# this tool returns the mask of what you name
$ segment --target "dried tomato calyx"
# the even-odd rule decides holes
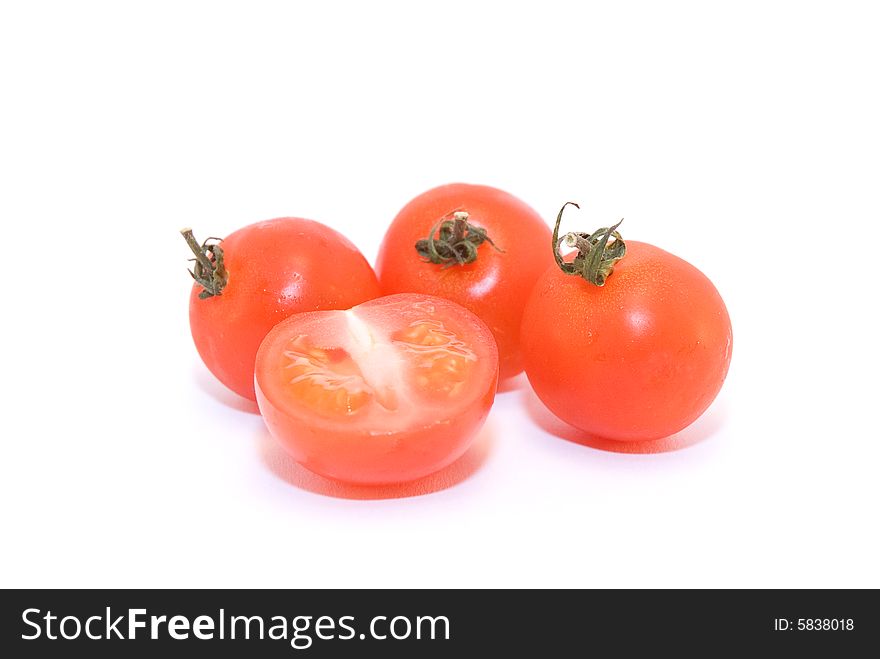
[[[448,215],[433,226],[428,237],[417,241],[415,247],[420,256],[428,262],[442,264],[445,268],[454,265],[465,265],[476,261],[478,253],[477,248],[486,241],[494,247],[496,251],[503,252],[489,237],[486,229],[470,224],[468,212],[459,210],[452,213],[452,220]]]
[[[552,245],[554,257],[557,264],[564,273],[579,276],[597,286],[603,286],[613,271],[615,264],[626,255],[626,245],[617,229],[622,222],[623,218],[611,227],[603,227],[590,234],[583,232],[569,232],[559,239],[559,230],[563,213],[568,205],[580,208],[576,202],[566,202],[558,213],[552,237]],[[563,243],[568,247],[577,248],[577,253],[573,261],[565,261],[560,252],[560,247]]]
[[[180,231],[195,257],[189,260],[195,263],[189,272],[192,277],[203,289],[199,295],[200,300],[221,294],[228,281],[228,273],[224,265],[224,255],[219,243],[223,240],[218,238],[208,238],[200,245],[193,236],[192,228],[185,228]]]

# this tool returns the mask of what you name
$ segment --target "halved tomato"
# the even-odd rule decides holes
[[[278,324],[264,339],[257,354],[255,376],[257,401],[270,433],[305,467],[323,476],[350,482],[381,484],[413,480],[443,468],[463,454],[482,425],[494,399],[498,376],[498,351],[490,330],[477,316],[449,300],[418,294],[398,294],[371,300],[345,311],[320,311],[297,314]]]

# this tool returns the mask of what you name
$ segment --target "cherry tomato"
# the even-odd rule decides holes
[[[193,272],[197,282],[193,287],[190,299],[190,325],[196,348],[207,367],[223,384],[242,396],[254,400],[254,361],[260,342],[274,325],[294,313],[324,309],[346,309],[380,294],[377,279],[369,264],[355,246],[339,233],[320,223],[305,219],[286,217],[252,224],[232,233],[219,244],[209,241],[199,247],[189,230],[182,232],[198,256]]]
[[[603,229],[593,234],[567,234],[566,241],[571,247],[580,242],[579,257],[549,268],[538,280],[528,300],[523,317],[522,342],[526,374],[536,394],[558,418],[594,436],[607,439],[636,441],[664,438],[690,425],[706,410],[721,389],[731,360],[732,336],[730,320],[724,302],[711,281],[693,265],[651,244],[622,240],[616,231],[610,232],[617,240],[600,245],[609,230]],[[576,273],[589,264],[581,256],[602,248],[611,254],[598,278],[603,285],[592,284]]]
[[[415,292],[439,296],[455,301],[479,316],[491,329],[498,345],[501,378],[509,378],[522,370],[519,335],[524,297],[537,278],[553,261],[549,251],[540,247],[550,242],[551,232],[544,220],[530,207],[512,195],[494,188],[480,185],[450,184],[429,190],[408,203],[394,219],[381,244],[376,265],[377,274],[384,293]],[[461,229],[456,237],[456,222]]]
[[[346,311],[323,311],[295,314],[272,329],[261,344],[256,361],[257,402],[270,432],[298,462],[318,474],[338,480],[369,484],[380,484],[409,481],[441,469],[463,454],[483,423],[493,402],[498,378],[497,348],[489,330],[475,315],[448,300],[417,294],[399,294],[368,301]]]

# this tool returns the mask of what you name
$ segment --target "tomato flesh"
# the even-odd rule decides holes
[[[277,325],[266,337],[257,353],[255,381],[258,404],[271,434],[303,465],[321,475],[344,481],[376,484],[409,481],[439,470],[463,454],[481,426],[493,401],[498,377],[497,349],[489,329],[477,317],[451,301],[415,294],[400,294],[372,300],[345,311],[323,311],[298,314]]]

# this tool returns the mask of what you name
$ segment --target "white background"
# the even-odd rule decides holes
[[[3,3],[0,13],[0,274],[2,278],[2,460],[0,464],[0,586],[215,586],[880,587],[877,302],[880,25],[870,3],[445,2]],[[373,262],[384,229],[405,201],[429,188],[452,180],[490,184],[515,193],[550,221],[565,200],[583,203],[568,221],[588,229],[625,216],[624,236],[658,244],[704,269],[725,297],[735,329],[730,379],[706,415],[676,438],[642,447],[585,445],[544,410],[523,379],[501,394],[473,450],[445,472],[414,485],[374,490],[334,485],[306,472],[281,454],[248,404],[222,389],[203,368],[189,337],[187,251],[177,229],[191,224],[200,236],[226,234],[245,224],[282,215],[313,217],[347,234]]]

